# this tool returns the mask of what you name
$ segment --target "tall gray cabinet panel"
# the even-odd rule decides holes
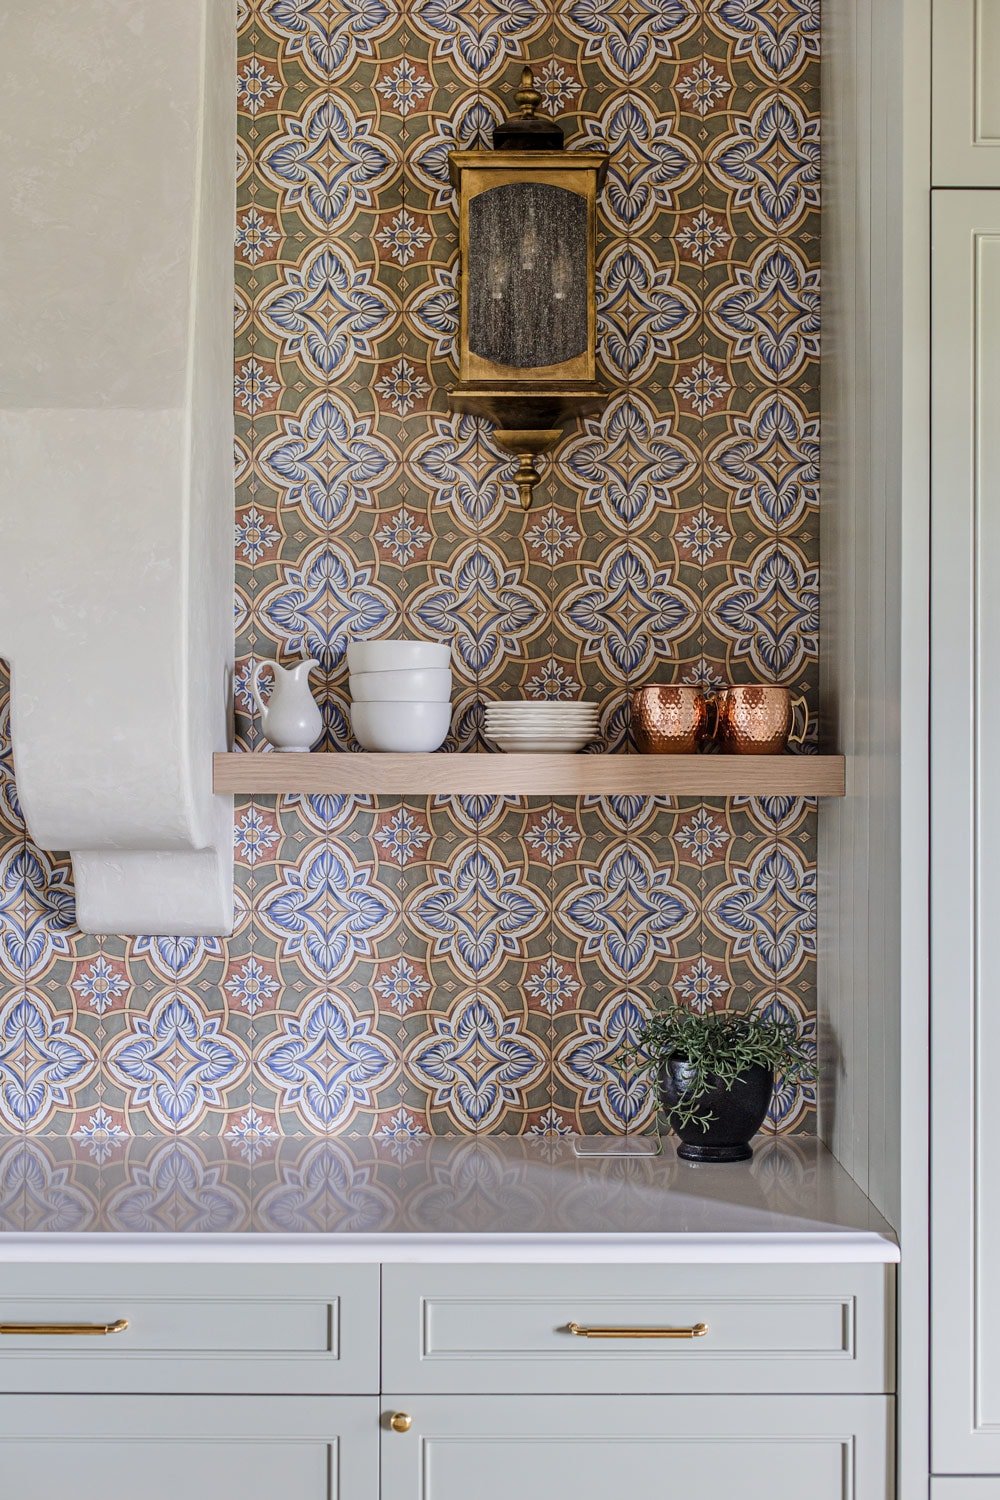
[[[378,1402],[376,1397],[313,1397],[261,1399],[252,1397],[36,1396],[4,1395],[0,1400],[0,1491],[6,1500],[218,1500],[378,1500]]]
[[[997,954],[990,946],[1000,926],[1000,192],[950,191],[933,194],[932,581],[932,1470],[935,1474],[1000,1475],[1000,994]]]

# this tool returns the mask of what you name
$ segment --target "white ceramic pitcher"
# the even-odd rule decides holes
[[[312,695],[308,681],[309,674],[319,663],[310,657],[292,668],[285,668],[276,662],[260,661],[256,663],[250,681],[251,693],[260,713],[263,735],[277,751],[308,752],[320,737],[323,727],[322,715]],[[264,669],[273,672],[273,684],[266,704],[261,695],[259,677]]]

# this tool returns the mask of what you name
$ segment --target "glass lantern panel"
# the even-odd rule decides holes
[[[515,182],[492,188],[476,196],[469,205],[468,296],[468,344],[474,354],[497,365],[527,369],[561,364],[586,352],[588,336],[587,277],[587,200],[581,195],[557,186],[534,182]]]

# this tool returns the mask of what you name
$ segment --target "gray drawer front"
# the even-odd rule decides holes
[[[250,1396],[167,1396],[9,1396],[0,1402],[0,1485],[6,1500],[379,1500],[379,1404],[376,1397],[302,1398],[280,1401]]]
[[[892,1389],[890,1296],[893,1269],[881,1265],[447,1266],[389,1265],[383,1270],[383,1384],[386,1389],[437,1393],[654,1392],[890,1393]],[[705,1336],[682,1339],[583,1338],[568,1331],[571,1322],[585,1327],[682,1328],[707,1323]]]
[[[0,1392],[338,1394],[378,1391],[378,1266],[261,1265],[241,1266],[120,1265],[80,1266],[50,1264],[0,1268],[0,1324],[104,1324],[127,1318],[128,1329],[105,1336],[0,1334]]]
[[[604,1500],[623,1494],[715,1500],[889,1500],[893,1401],[883,1397],[664,1397],[652,1396],[550,1398],[423,1396],[408,1393],[387,1397],[385,1404],[412,1414],[412,1428],[404,1435],[382,1434],[382,1496],[387,1500]]]

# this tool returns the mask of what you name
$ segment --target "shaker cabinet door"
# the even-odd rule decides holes
[[[1000,1474],[1000,1090],[996,1082],[1000,1052],[1000,973],[991,944],[1000,918],[1000,490],[1000,192],[935,193],[933,232],[932,547],[932,953],[931,1117],[932,1123],[932,1469],[936,1474]]]
[[[932,168],[934,186],[971,187],[1000,186],[1000,0],[933,0]]]
[[[12,1500],[193,1500],[354,1500],[378,1500],[378,1398],[261,1398],[3,1395],[0,1399],[0,1493]]]
[[[562,1495],[578,1500],[608,1500],[625,1492],[633,1496],[697,1496],[699,1500],[732,1500],[735,1495],[773,1500],[889,1500],[888,1440],[892,1398],[840,1397],[442,1397],[412,1396],[384,1399],[384,1405],[412,1416],[412,1426],[403,1434],[385,1430],[382,1441],[382,1500],[549,1500]]]

